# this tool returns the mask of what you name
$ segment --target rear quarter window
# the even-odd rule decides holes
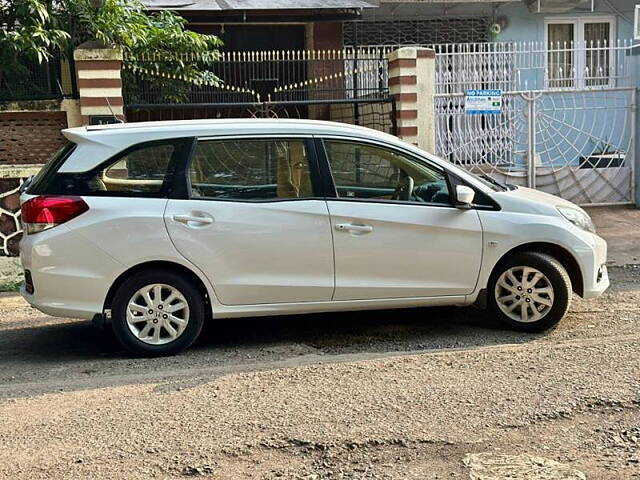
[[[67,142],[50,158],[36,175],[27,190],[27,193],[37,193],[38,186],[43,183],[47,183],[60,167],[73,152],[77,146],[74,142]]]
[[[85,172],[63,173],[57,172],[64,161],[58,165],[55,172],[39,183],[31,194],[59,194],[91,196],[126,196],[163,197],[168,195],[172,188],[176,166],[186,159],[192,140],[188,139],[167,140],[142,143],[126,149],[92,170]]]

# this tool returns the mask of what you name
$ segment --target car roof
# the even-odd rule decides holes
[[[75,142],[89,141],[101,138],[126,136],[137,137],[151,135],[155,138],[173,138],[185,136],[233,135],[254,134],[319,134],[348,135],[398,141],[394,136],[368,128],[339,122],[329,121],[289,119],[210,119],[121,123],[102,125],[93,125],[62,130],[64,135]]]

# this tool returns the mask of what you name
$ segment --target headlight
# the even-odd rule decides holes
[[[561,215],[573,224],[582,229],[589,232],[593,233],[597,232],[596,231],[595,227],[590,217],[584,212],[575,208],[565,207],[558,206],[557,208]]]

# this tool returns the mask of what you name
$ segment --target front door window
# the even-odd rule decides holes
[[[451,205],[449,187],[444,172],[422,163],[418,162],[399,152],[376,146],[365,144],[329,140],[325,142],[328,159],[333,175],[338,197],[349,199],[362,199],[382,201],[397,201],[443,205]]]

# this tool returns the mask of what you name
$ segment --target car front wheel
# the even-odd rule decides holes
[[[112,303],[112,324],[115,335],[125,348],[136,354],[146,356],[156,356],[176,354],[190,346],[198,336],[202,328],[204,316],[204,304],[202,296],[198,289],[182,276],[171,271],[151,270],[137,273],[126,280],[117,290]]]
[[[545,330],[557,324],[565,315],[570,305],[572,288],[570,278],[563,266],[554,258],[546,254],[534,252],[524,252],[511,255],[497,266],[491,276],[488,287],[488,305],[490,310],[503,323],[516,330],[528,332],[537,332]]]

